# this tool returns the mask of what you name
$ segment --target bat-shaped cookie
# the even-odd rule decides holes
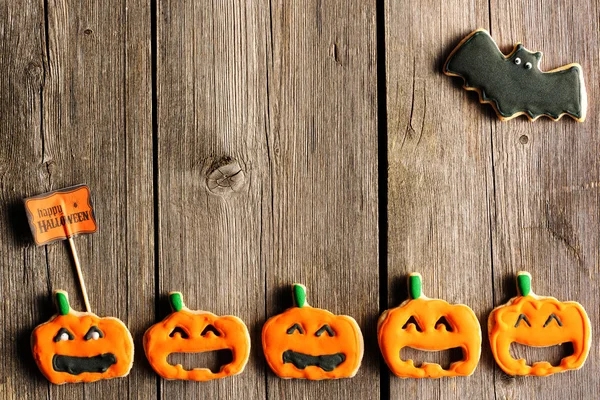
[[[465,89],[478,91],[481,102],[492,104],[500,120],[508,120],[523,114],[533,121],[542,116],[547,116],[556,121],[565,114],[582,123],[586,116],[587,100],[582,69],[579,64],[574,63],[546,72],[538,68],[543,53],[527,51],[520,43],[516,44],[511,53],[505,56],[499,49],[494,41],[486,30],[480,29],[471,33],[459,43],[449,56],[443,68],[445,75],[463,77]]]

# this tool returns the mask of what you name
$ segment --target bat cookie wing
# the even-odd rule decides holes
[[[451,53],[443,67],[445,75],[461,77],[464,81],[463,87],[467,90],[473,90],[479,92],[480,102],[491,104],[501,120],[509,120],[523,114],[533,121],[543,115],[557,121],[565,114],[582,123],[586,117],[587,99],[581,65],[573,63],[547,72],[540,71],[539,64],[542,56],[541,52],[531,52],[518,43],[509,55],[504,55],[486,30],[478,29],[463,39]]]

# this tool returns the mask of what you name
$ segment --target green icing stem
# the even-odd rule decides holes
[[[413,299],[417,299],[421,297],[422,295],[422,279],[420,274],[416,273],[413,273],[409,275],[409,277],[408,284],[410,297]]]
[[[60,315],[68,315],[71,309],[69,304],[68,297],[66,293],[67,292],[57,291],[55,293],[56,302],[58,310]]]
[[[304,306],[306,302],[306,291],[305,287],[299,284],[293,284],[292,288],[293,292],[293,297],[295,305],[300,308],[304,307]]]
[[[517,287],[519,292],[521,296],[527,296],[530,294],[531,290],[531,277],[529,273],[525,272],[518,272],[517,275]]]
[[[172,309],[176,312],[180,311],[183,307],[182,293],[178,292],[173,292],[169,294],[169,299]]]

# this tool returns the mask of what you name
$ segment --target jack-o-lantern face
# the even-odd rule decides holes
[[[170,292],[169,298],[173,312],[162,321],[150,327],[144,335],[143,345],[147,357],[152,367],[162,378],[169,379],[204,381],[221,378],[238,374],[242,372],[248,360],[250,352],[250,339],[247,327],[240,318],[232,316],[220,316],[204,311],[193,311],[184,306],[181,293],[177,292]],[[196,368],[186,371],[181,364],[171,365],[166,358],[175,353],[197,353],[214,351],[231,350],[232,362],[222,366],[218,372],[213,372],[207,368]]]
[[[488,320],[488,328],[491,347],[495,359],[498,365],[509,375],[527,375],[544,376],[559,372],[581,368],[586,360],[589,350],[591,333],[590,322],[584,308],[577,302],[561,302],[552,297],[544,297],[535,295],[531,290],[531,275],[526,272],[517,272],[517,287],[520,295],[510,300],[507,304],[497,307],[491,313]],[[546,361],[537,362],[532,365],[527,365],[524,359],[515,360],[510,353],[510,347],[513,342],[528,346],[539,347],[546,347],[570,342],[573,346],[573,354],[563,358],[559,365],[554,366]]]
[[[31,342],[34,358],[39,368],[49,381],[55,384],[82,382],[91,382],[99,380],[125,376],[129,373],[133,363],[133,341],[130,333],[126,327],[119,319],[110,317],[101,318],[92,313],[75,311],[70,308],[67,292],[55,290],[54,295],[59,313],[53,317],[47,322],[38,326],[32,333]]]
[[[354,319],[348,316],[335,315],[326,310],[310,307],[306,301],[306,289],[303,285],[295,284],[292,286],[295,306],[269,319],[265,324],[262,331],[262,338],[263,350],[268,364],[275,374],[283,378],[301,378],[313,380],[347,378],[354,376],[359,369],[363,354],[363,341],[362,334],[358,325]]]
[[[406,301],[398,307],[385,311],[378,320],[378,340],[381,352],[389,368],[395,375],[405,378],[437,378],[447,376],[467,376],[472,374],[478,363],[481,351],[481,332],[479,323],[473,311],[468,307],[462,304],[452,305],[443,300],[426,298],[421,292],[421,275],[413,272],[409,277],[409,289],[412,299]],[[413,360],[401,360],[400,355],[400,350],[405,347],[409,347],[421,350],[432,351],[441,351],[457,348],[462,349],[463,359],[450,365],[449,369],[443,369],[438,363],[423,363],[420,367],[416,367]],[[451,327],[450,331],[442,321],[446,322]]]

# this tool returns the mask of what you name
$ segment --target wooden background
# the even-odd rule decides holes
[[[584,369],[544,378],[511,378],[496,367],[485,339],[479,367],[469,379],[405,380],[390,376],[377,351],[375,328],[379,312],[404,300],[406,273],[421,271],[426,295],[471,305],[482,323],[485,338],[488,312],[515,295],[513,274],[520,269],[531,271],[535,292],[581,302],[591,316],[594,332],[600,332],[600,153],[598,86],[600,75],[599,0],[515,0],[253,1],[135,0],[79,1],[53,0],[0,1],[0,317],[0,399],[118,398],[364,398],[596,399],[599,389],[600,351],[596,340]],[[93,309],[98,315],[119,317],[128,325],[136,341],[135,365],[128,378],[86,384],[53,386],[38,372],[28,347],[31,330],[54,313],[49,295],[54,288],[68,290],[75,309],[84,309],[66,243],[34,247],[27,225],[21,198],[78,183],[87,183],[92,190],[99,232],[76,238]],[[479,105],[476,94],[461,90],[461,81],[441,74],[442,62],[459,40],[477,27],[487,28],[506,53],[516,41],[545,52],[542,70],[577,61],[583,64],[590,104],[586,123],[542,119],[532,124],[524,117],[501,124],[490,107]],[[365,357],[358,375],[350,380],[319,382],[280,380],[266,368],[260,343],[260,329],[266,319],[290,306],[289,285],[297,280],[308,286],[310,304],[356,317],[365,335]],[[250,326],[253,348],[250,361],[243,375],[202,384],[159,380],[143,356],[141,338],[145,329],[168,313],[167,291],[181,290],[190,308],[240,316]],[[516,354],[535,360],[560,360],[562,349],[515,349]],[[403,356],[448,363],[453,355],[406,350]]]

